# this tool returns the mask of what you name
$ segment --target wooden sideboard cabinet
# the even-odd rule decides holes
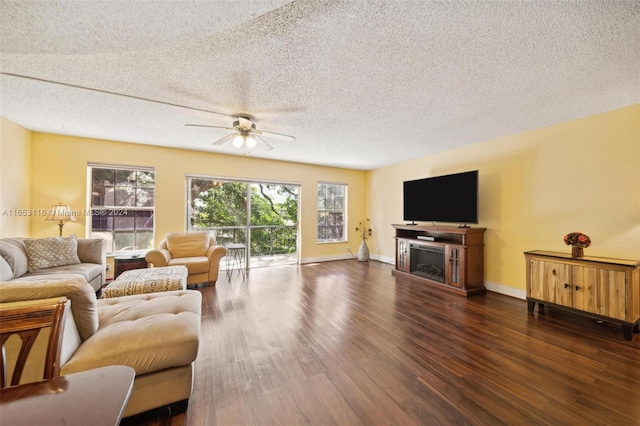
[[[486,228],[461,228],[442,226],[404,225],[391,225],[395,228],[396,250],[396,268],[392,273],[400,277],[455,293],[460,295],[469,296],[485,292],[484,279],[483,236]]]
[[[529,312],[533,312],[536,302],[542,312],[545,304],[568,310],[601,320],[621,324],[625,340],[632,340],[632,334],[637,332],[640,319],[640,261],[595,257],[572,258],[570,254],[544,251],[530,251],[524,253],[526,261],[526,294]]]

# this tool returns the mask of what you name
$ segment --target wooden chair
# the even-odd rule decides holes
[[[67,313],[67,297],[57,297],[57,298],[0,304],[0,340],[2,347],[2,352],[0,370],[0,382],[1,388],[18,385],[21,380],[26,363],[34,343],[42,330],[48,327],[51,329],[46,353],[42,380],[47,380],[60,375],[60,369],[61,341],[63,336],[65,321]],[[7,383],[7,361],[5,351],[5,344],[12,335],[20,336],[20,348],[10,383]]]

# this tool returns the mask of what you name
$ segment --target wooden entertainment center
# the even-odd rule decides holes
[[[459,295],[468,296],[484,293],[484,259],[483,252],[484,246],[483,239],[486,228],[461,228],[450,226],[394,224],[396,245],[396,269],[391,272],[394,276],[439,288]]]

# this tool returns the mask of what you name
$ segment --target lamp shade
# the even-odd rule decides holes
[[[63,227],[65,222],[72,221],[76,221],[76,219],[68,205],[63,205],[61,202],[57,205],[53,205],[49,213],[45,219],[46,222],[58,222],[59,230],[59,235],[62,236]]]
[[[48,214],[45,221],[50,222],[57,222],[76,221],[75,217],[72,213],[68,205],[63,205],[61,202],[57,205],[53,205]]]

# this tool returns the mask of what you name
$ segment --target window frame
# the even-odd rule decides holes
[[[316,238],[316,242],[320,244],[343,243],[348,241],[348,229],[347,225],[348,221],[348,184],[339,182],[318,181],[316,187],[317,228]],[[320,204],[321,190],[321,186],[337,186],[342,187],[343,194],[342,197],[342,209],[336,209],[334,203],[333,208],[321,208]],[[342,214],[342,225],[331,225],[322,224],[323,221],[321,217],[323,213],[336,214]],[[326,232],[326,228],[335,228],[339,226],[342,226],[342,236],[337,238],[320,238],[322,227]],[[324,201],[326,202],[327,198],[325,194]]]
[[[95,163],[88,163],[87,168],[88,189],[87,194],[87,237],[92,238],[103,238],[97,233],[110,234],[110,239],[104,238],[107,242],[111,241],[111,246],[107,248],[107,255],[122,254],[144,254],[155,245],[156,170],[152,167]],[[102,205],[94,205],[97,194],[93,183],[95,170],[106,170],[113,172],[115,177],[118,171],[131,171],[136,172],[136,179],[133,184],[129,181],[128,183],[110,182],[101,186],[112,188],[113,200],[108,201],[105,194],[102,201]],[[133,198],[135,204],[138,204],[138,190],[143,189],[153,193],[151,205],[117,205],[117,194],[118,188],[132,188],[134,192]],[[116,244],[116,237],[117,233],[133,233],[133,245],[117,249]],[[152,173],[152,184],[141,184],[138,180],[138,173]],[[118,222],[117,217],[124,216],[131,221],[131,228],[117,228]],[[139,238],[143,233],[146,234],[144,238],[150,242],[147,247],[138,248]],[[150,228],[140,226],[139,220],[145,217],[153,222]],[[94,231],[94,223],[104,221],[109,225]],[[149,213],[144,215],[138,213]]]

